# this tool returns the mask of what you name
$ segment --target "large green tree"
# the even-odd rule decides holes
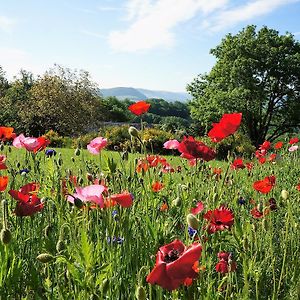
[[[254,26],[248,26],[236,35],[228,34],[217,47],[210,51],[216,58],[216,63],[209,74],[200,75],[186,88],[194,98],[190,104],[192,116],[208,129],[212,122],[217,121],[223,113],[238,112],[243,112],[243,129],[249,136],[252,142],[257,146],[266,139],[273,140],[285,133],[298,129],[300,125],[300,43],[290,34],[280,35],[278,31],[264,27],[259,30]]]
[[[67,68],[63,68],[56,65],[54,68],[48,71],[41,77],[36,80],[30,90],[30,97],[19,114],[23,124],[26,124],[24,131],[29,134],[38,135],[42,134],[51,129],[63,135],[74,135],[92,130],[97,130],[98,128],[101,114],[100,109],[100,99],[97,93],[97,86],[91,81],[88,73],[84,71],[73,71]]]

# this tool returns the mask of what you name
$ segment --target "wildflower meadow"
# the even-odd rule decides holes
[[[295,300],[300,298],[299,274],[300,270],[299,254],[300,246],[299,232],[300,200],[299,136],[287,136],[275,142],[264,141],[249,159],[230,152],[224,161],[216,160],[216,148],[207,145],[197,137],[186,136],[179,140],[166,140],[164,146],[171,154],[163,156],[147,152],[141,136],[144,126],[141,121],[141,129],[129,128],[132,146],[130,151],[106,151],[107,139],[100,136],[90,141],[86,149],[67,149],[51,148],[51,142],[44,137],[28,137],[10,127],[0,126],[0,198],[1,202],[0,285],[0,299],[7,299],[192,299],[278,299]],[[242,113],[225,114],[206,134],[215,146],[224,139],[233,139],[243,123]],[[129,106],[130,112],[142,118],[151,106],[143,100]]]

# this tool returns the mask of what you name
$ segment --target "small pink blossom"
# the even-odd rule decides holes
[[[75,187],[76,193],[68,196],[67,199],[69,202],[74,203],[74,199],[77,198],[81,200],[83,202],[91,202],[95,204],[99,205],[100,209],[104,207],[104,203],[102,195],[103,192],[107,190],[106,186],[100,185],[90,185],[82,188],[80,187]]]
[[[200,200],[196,205],[196,207],[192,208],[191,208],[190,212],[194,215],[196,215],[200,213],[204,210],[204,205]]]
[[[298,145],[295,145],[291,146],[288,150],[288,151],[293,152],[297,150],[298,150],[299,146]]]
[[[106,148],[107,143],[107,139],[102,137],[98,137],[94,139],[87,145],[87,147],[88,151],[92,154],[97,155],[105,146]]]
[[[170,140],[164,143],[164,145],[163,145],[165,149],[178,149],[178,147],[180,143],[175,139],[171,140]]]

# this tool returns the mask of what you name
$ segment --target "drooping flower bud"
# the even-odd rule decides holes
[[[196,230],[198,230],[200,225],[199,220],[195,217],[196,216],[192,214],[188,214],[187,217],[187,222],[190,227]]]
[[[75,155],[78,156],[79,156],[81,152],[79,148],[76,148],[74,152]]]
[[[53,259],[54,261],[54,256],[48,253],[41,253],[43,254],[39,254],[36,258],[38,260],[43,263],[48,263],[52,261]]]
[[[138,131],[135,127],[131,126],[130,126],[128,130],[129,134],[134,137],[138,137],[139,136],[139,132]]]
[[[287,200],[289,195],[289,192],[286,190],[282,190],[281,193],[281,197],[285,200]]]
[[[1,242],[6,245],[9,244],[12,238],[12,236],[10,230],[7,228],[3,228],[1,231],[0,236]]]
[[[135,296],[137,300],[146,300],[147,296],[146,298],[146,292],[144,288],[145,287],[139,286],[138,286],[135,293]]]

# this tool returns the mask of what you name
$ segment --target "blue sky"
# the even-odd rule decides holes
[[[300,39],[300,0],[148,0],[25,0],[2,0],[0,11],[0,63],[9,78],[13,78],[21,68],[31,71],[35,74],[42,74],[56,63],[74,69],[83,69],[89,71],[93,79],[101,87],[131,86],[142,88],[176,91],[184,91],[187,85],[199,73],[209,72],[215,61],[209,50],[219,44],[222,38],[228,33],[236,33],[249,24],[255,24],[259,28],[264,25],[277,30],[282,34],[288,31],[294,34],[296,39]]]

